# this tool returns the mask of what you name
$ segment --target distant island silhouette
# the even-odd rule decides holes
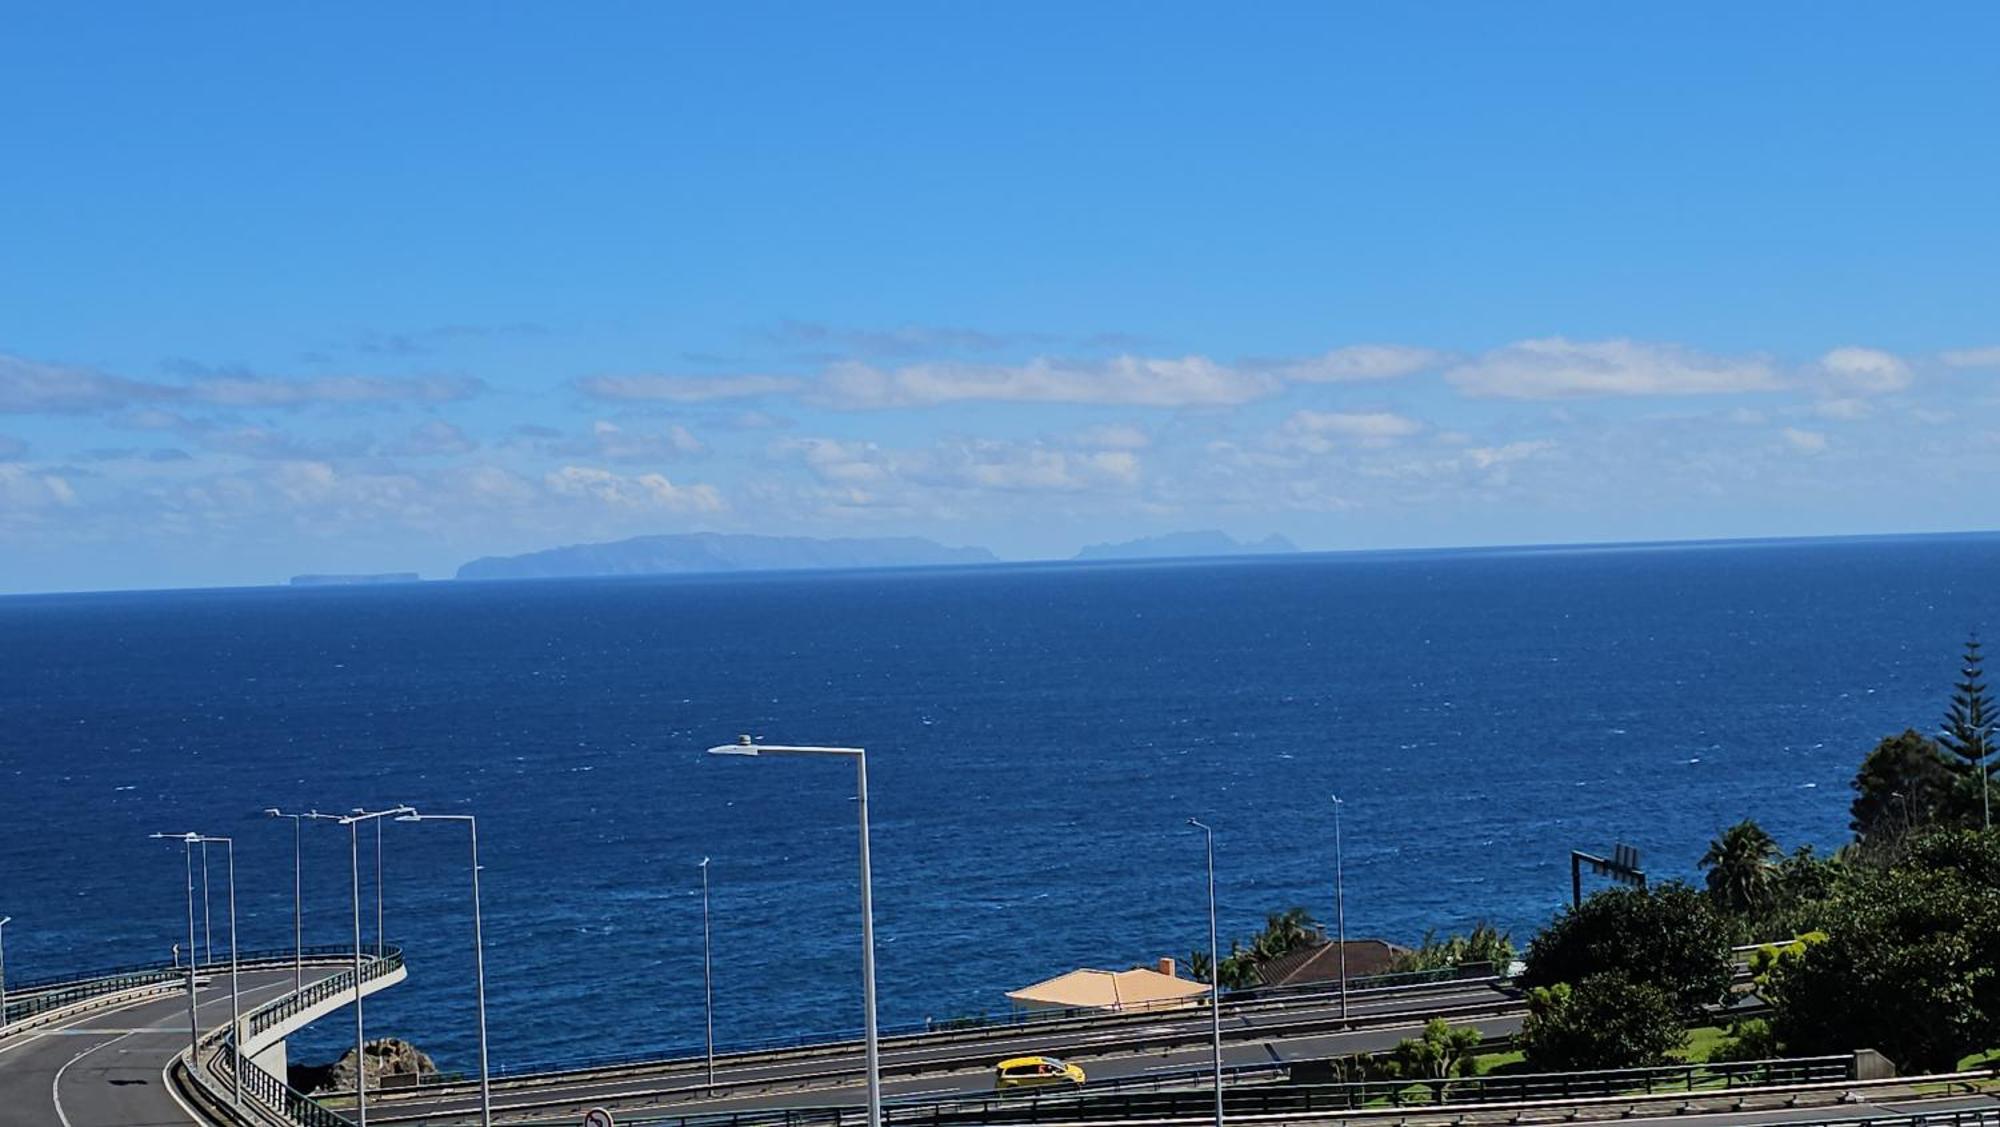
[[[1209,530],[1171,533],[1121,542],[1097,544],[1082,548],[1074,558],[1079,561],[1098,560],[1160,559],[1217,556],[1285,554],[1299,552],[1297,546],[1283,536],[1275,534],[1258,541],[1239,541],[1220,531]]]
[[[573,545],[512,556],[493,556],[474,560],[457,569],[457,579],[472,580],[741,572],[745,571],[958,565],[1000,562],[988,549],[974,547],[950,547],[919,537],[826,539],[738,534],[686,533],[635,537],[614,542]]]

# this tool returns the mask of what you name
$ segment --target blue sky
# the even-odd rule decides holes
[[[1106,539],[1205,527],[1337,548],[1993,528],[2000,457],[2000,80],[1990,62],[2000,11],[1988,5],[1204,5],[258,5],[96,10],[13,4],[0,59],[0,591],[260,583],[305,571],[450,570],[472,556],[649,532],[700,529],[829,535],[919,534],[1029,559]]]

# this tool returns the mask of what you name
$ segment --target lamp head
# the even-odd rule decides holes
[[[266,817],[276,817],[281,816],[281,811],[276,808],[266,808],[262,811]]]

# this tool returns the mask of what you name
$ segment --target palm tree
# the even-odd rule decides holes
[[[1713,841],[1698,864],[1707,871],[1706,884],[1709,894],[1727,911],[1740,916],[1747,916],[1762,910],[1771,903],[1777,861],[1780,855],[1777,844],[1767,832],[1753,820],[1745,819],[1727,829]]]
[[[1186,960],[1186,966],[1190,978],[1197,982],[1206,983],[1210,982],[1211,962],[1211,957],[1208,951],[1196,949],[1191,951]]]
[[[1282,912],[1268,914],[1265,928],[1254,943],[1259,957],[1265,959],[1279,957],[1313,941],[1315,922],[1304,907],[1293,907]]]

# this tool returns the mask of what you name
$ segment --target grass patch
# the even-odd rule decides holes
[[[1960,1061],[1957,1066],[1958,1070],[1965,1071],[1989,1066],[2000,1062],[2000,1047],[1967,1056]]]
[[[1517,1050],[1482,1054],[1474,1058],[1475,1071],[1477,1075],[1502,1074],[1520,1071],[1525,1064],[1524,1054]]]
[[[1728,1043],[1730,1039],[1726,1029],[1716,1026],[1701,1026],[1690,1029],[1687,1045],[1679,1055],[1680,1059],[1688,1063],[1706,1063],[1717,1049]]]

